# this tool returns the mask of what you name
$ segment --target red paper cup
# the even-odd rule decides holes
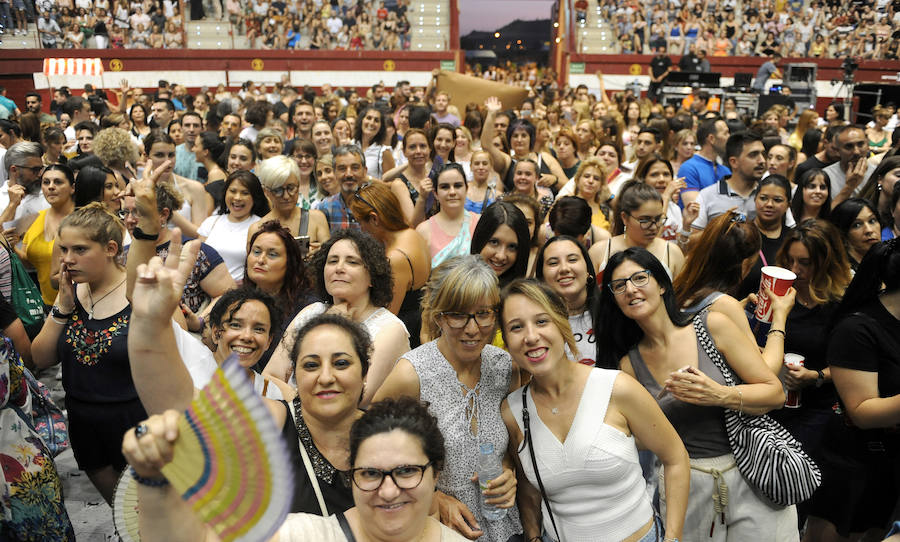
[[[778,296],[784,295],[791,286],[796,277],[794,273],[786,269],[774,266],[764,266],[761,271],[762,274],[758,294],[758,301],[754,315],[758,321],[769,323],[772,321],[772,309],[771,300],[765,292],[765,287],[769,288]]]
[[[784,406],[787,408],[799,408],[801,405],[801,394],[800,390],[786,390],[786,400]],[[805,358],[803,355],[792,353],[786,353],[784,356],[784,365],[787,367],[803,367],[805,363]]]

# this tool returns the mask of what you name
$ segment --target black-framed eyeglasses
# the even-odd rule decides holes
[[[642,288],[648,285],[652,274],[651,270],[645,269],[644,270],[638,271],[625,278],[613,280],[612,279],[608,285],[609,289],[614,295],[620,295],[625,292],[629,281],[637,288]]]
[[[661,223],[665,219],[665,215],[659,215],[655,217],[639,218],[634,216],[629,213],[626,213],[628,216],[639,223],[642,230],[649,230],[655,227]]]
[[[267,190],[276,197],[282,197],[286,192],[288,196],[292,196],[296,195],[299,189],[299,185],[293,184],[288,185],[283,185],[280,187]]]
[[[377,212],[377,208],[368,201],[360,194],[361,191],[367,188],[371,185],[371,182],[366,182],[358,187],[353,196],[358,199],[363,203],[373,210]]]
[[[385,470],[368,467],[363,467],[351,469],[350,473],[353,483],[362,491],[370,492],[378,490],[383,484],[385,477],[389,476],[397,487],[401,489],[414,489],[420,485],[424,477],[425,471],[435,462],[429,462],[423,465],[401,465],[389,470]]]
[[[35,175],[41,176],[46,166],[42,165],[38,166],[26,166],[17,166],[18,169],[29,170]]]
[[[494,325],[496,321],[496,309],[484,310],[473,313],[447,312],[440,313],[449,327],[456,329],[461,329],[466,327],[470,320],[474,319],[477,325],[481,327],[486,327]]]

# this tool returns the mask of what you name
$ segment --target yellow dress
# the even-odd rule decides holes
[[[44,236],[44,226],[47,209],[40,212],[21,240],[25,248],[25,254],[28,261],[36,270],[44,305],[52,305],[57,295],[57,290],[53,288],[50,281],[52,253],[55,241],[47,241]]]

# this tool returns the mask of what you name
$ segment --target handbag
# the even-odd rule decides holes
[[[767,415],[755,416],[725,408],[725,427],[737,467],[746,480],[772,502],[783,507],[808,500],[821,483],[821,472],[816,464],[802,448],[801,444],[783,427]],[[733,372],[716,347],[703,321],[709,310],[704,309],[693,318],[693,326],[700,343],[709,357],[721,372],[728,387],[741,384],[739,377]]]
[[[70,447],[68,431],[65,416],[59,407],[52,401],[49,389],[42,383],[34,377],[28,369],[24,369],[25,377],[32,400],[32,416],[34,428],[54,458]]]
[[[10,302],[23,325],[28,329],[42,325],[45,319],[43,298],[40,291],[28,274],[18,255],[11,248],[4,237],[0,242],[9,255],[11,272],[11,287]]]
[[[524,429],[524,443],[529,449],[532,465],[540,490],[543,502],[546,507],[550,520],[555,532],[557,541],[562,542],[562,539],[559,534],[549,500],[546,494],[538,468],[536,463],[536,459],[531,437],[529,412],[527,406],[527,391],[530,383],[522,388],[522,413]]]

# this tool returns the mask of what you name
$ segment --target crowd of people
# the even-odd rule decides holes
[[[411,43],[411,25],[407,16],[408,6],[406,0],[393,1],[387,8],[384,1],[350,1],[339,4],[304,2],[268,2],[264,0],[225,0],[195,0],[188,5],[173,0],[134,2],[119,0],[86,0],[73,3],[37,3],[36,25],[43,48],[119,48],[152,49],[185,47],[185,23],[189,20],[207,20],[228,21],[236,35],[245,35],[250,47],[266,49],[343,50],[408,50]],[[13,30],[14,34],[24,33],[27,23],[25,11],[4,11],[2,7],[10,5],[0,2],[0,28]]]
[[[680,54],[692,46],[709,57],[743,56],[768,56],[776,52],[786,57],[897,59],[900,36],[896,29],[900,23],[900,14],[895,3],[889,1],[867,2],[845,2],[817,0],[742,2],[735,0],[660,1],[626,2],[619,0],[575,1],[576,21],[586,24],[588,11],[596,10],[599,20],[609,24],[615,34],[617,51],[623,54],[648,53],[662,48],[673,54]]]
[[[172,459],[178,415],[230,356],[244,368],[288,446],[297,487],[279,540],[355,539],[391,541],[750,540],[797,541],[896,540],[900,490],[900,207],[900,135],[892,109],[880,109],[871,127],[844,123],[838,102],[819,115],[778,106],[755,119],[726,106],[724,115],[696,104],[666,107],[634,94],[536,84],[521,105],[493,98],[458,109],[435,74],[428,87],[372,85],[367,91],[246,84],[193,93],[164,81],[150,91],[123,84],[117,92],[56,90],[52,105],[32,92],[0,122],[1,180],[0,321],[0,453],[4,457],[0,526],[11,540],[73,539],[51,453],[29,423],[27,373],[61,367],[69,435],[76,462],[109,504],[124,469],[138,482],[143,540],[213,540],[216,536],[180,500],[159,470]],[[725,421],[765,415],[787,430],[820,480],[806,495],[778,504],[736,460],[740,449]],[[769,265],[794,272],[793,287],[778,295],[759,280]],[[23,306],[21,263],[31,269],[37,314]],[[485,455],[497,467],[489,481],[478,475]],[[761,303],[770,303],[770,323],[751,315]],[[786,366],[786,354],[801,355],[806,363]]]

